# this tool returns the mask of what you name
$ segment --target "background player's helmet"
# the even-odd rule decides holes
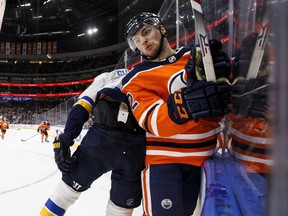
[[[131,39],[138,30],[146,24],[149,24],[155,26],[156,28],[160,28],[161,25],[164,26],[160,18],[160,17],[153,13],[147,12],[143,12],[133,17],[127,24],[125,30],[125,37],[127,41],[130,48],[133,52],[137,51],[137,48]]]

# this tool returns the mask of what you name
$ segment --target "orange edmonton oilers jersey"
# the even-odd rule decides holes
[[[182,47],[173,55],[159,62],[155,62],[145,61],[135,66],[122,80],[122,92],[127,95],[134,115],[140,126],[146,130],[146,138],[147,142],[146,151],[146,164],[156,164],[179,163],[201,166],[203,161],[215,153],[218,149],[221,143],[217,142],[217,138],[219,138],[219,133],[222,129],[218,121],[219,119],[200,120],[196,123],[193,119],[179,126],[169,118],[167,103],[168,96],[176,90],[183,88],[187,85],[187,79],[184,67],[187,62],[190,55],[191,47]]]
[[[43,133],[46,129],[46,131],[50,130],[50,126],[46,124],[43,124],[43,123],[38,126],[40,127],[38,127],[41,132],[43,131]]]
[[[9,122],[7,121],[1,121],[0,124],[0,126],[2,130],[6,130],[9,129]]]
[[[272,159],[273,135],[272,127],[268,121],[264,119],[249,118],[245,118],[240,115],[228,114],[231,122],[229,129],[229,136],[227,144],[227,148],[230,154],[244,163],[247,172],[267,173],[271,173]]]

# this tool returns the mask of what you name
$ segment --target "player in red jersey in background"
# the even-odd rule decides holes
[[[0,122],[1,134],[1,138],[4,139],[7,129],[9,129],[9,122],[8,122],[6,117],[2,117],[1,121]]]
[[[44,139],[46,141],[44,142],[49,142],[48,137],[48,132],[50,129],[50,123],[47,121],[42,122],[39,126],[38,125],[37,132],[39,132],[41,133],[41,141],[43,144]]]

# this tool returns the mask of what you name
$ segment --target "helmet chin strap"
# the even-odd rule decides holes
[[[166,37],[167,34],[164,34],[164,36],[160,30],[161,35],[160,44],[160,45],[155,55],[151,56],[148,56],[144,54],[141,52],[140,53],[143,58],[147,60],[153,60],[157,58],[157,56],[158,58],[162,50],[163,45],[164,37]]]

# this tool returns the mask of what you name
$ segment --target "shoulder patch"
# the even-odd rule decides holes
[[[116,71],[117,75],[121,76],[126,74],[130,71],[127,69],[117,69]]]

